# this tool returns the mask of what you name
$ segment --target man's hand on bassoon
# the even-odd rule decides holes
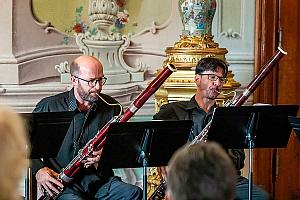
[[[91,165],[95,165],[96,169],[98,167],[98,163],[99,163],[103,148],[101,148],[101,149],[97,151],[93,151],[92,155],[85,160],[83,160],[84,166],[86,168],[90,167]]]
[[[60,192],[59,189],[64,187],[63,186],[62,183],[57,180],[57,178],[59,174],[47,167],[43,167],[45,168],[42,168],[36,173],[37,187],[42,193],[46,190],[51,197],[53,194],[54,193],[58,194]]]

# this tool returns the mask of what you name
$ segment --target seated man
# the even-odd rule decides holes
[[[167,180],[168,186],[166,198],[168,200],[233,200],[234,198],[235,184],[237,176],[232,162],[224,150],[217,143],[211,142],[201,142],[189,146],[185,146],[175,152],[168,164],[168,169]]]
[[[37,105],[34,112],[50,112],[71,111],[75,112],[74,118],[72,122],[56,158],[42,162],[35,160],[33,168],[37,182],[37,186],[40,191],[47,191],[48,194],[53,195],[60,192],[55,186],[64,187],[56,178],[60,170],[71,162],[71,161],[85,145],[89,140],[93,138],[100,129],[114,116],[120,114],[120,107],[118,102],[110,96],[100,93],[106,80],[103,74],[103,67],[99,60],[90,56],[81,56],[74,60],[70,67],[71,79],[73,87],[70,91],[42,99]],[[76,199],[80,200],[89,199],[111,199],[115,200],[120,199],[137,200],[142,199],[142,191],[139,187],[124,183],[119,178],[114,176],[112,169],[105,167],[98,167],[102,149],[93,152],[93,155],[84,160],[84,169],[76,176],[74,181],[64,189],[58,200],[63,200]],[[57,167],[52,163],[55,163]]]
[[[152,118],[159,120],[192,120],[194,124],[188,140],[192,141],[204,128],[211,118],[214,109],[217,105],[215,99],[220,93],[224,83],[225,83],[228,70],[227,64],[221,60],[214,58],[203,58],[196,64],[195,72],[196,94],[188,101],[180,101],[163,105],[161,106],[160,111]],[[245,157],[244,150],[238,149],[227,149],[228,153],[234,164],[237,170],[238,176],[241,175],[240,171],[244,166],[244,161]],[[236,198],[240,200],[244,199],[248,199],[248,180],[240,176],[239,177],[236,184]],[[269,198],[268,194],[257,186],[253,186],[253,198],[264,200]]]

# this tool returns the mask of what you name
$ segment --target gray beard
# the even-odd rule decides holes
[[[211,100],[215,100],[218,95],[216,95],[208,94],[206,98]]]
[[[90,104],[96,103],[98,101],[99,97],[97,96],[91,96],[90,93],[85,92],[79,83],[79,87],[77,89],[78,94],[80,97],[81,98],[85,101],[90,102]]]
[[[209,100],[215,100],[217,98],[215,97],[208,97]]]
[[[219,94],[215,95],[214,94],[213,90],[210,89],[210,92],[208,92],[208,97],[207,98],[211,100],[215,100]],[[217,89],[214,90],[219,91]]]

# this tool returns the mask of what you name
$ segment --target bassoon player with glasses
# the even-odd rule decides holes
[[[196,64],[195,74],[196,92],[190,101],[182,101],[171,103],[161,106],[160,111],[152,118],[162,120],[186,120],[188,119],[193,120],[194,124],[193,129],[190,134],[189,140],[193,143],[192,144],[200,141],[205,142],[207,138],[207,133],[210,127],[212,112],[216,105],[215,99],[220,93],[224,83],[226,82],[226,77],[228,70],[227,64],[221,60],[214,58],[203,58]],[[229,106],[241,106],[254,91],[260,83],[267,75],[283,55],[287,53],[280,48],[278,50],[270,60],[266,64],[255,78],[247,87],[245,91],[238,98],[233,100]],[[242,176],[240,171],[244,166],[245,155],[243,150],[229,149],[227,151],[237,170],[236,199],[248,199],[248,180]],[[162,182],[150,197],[149,200],[159,199],[163,199],[167,185],[165,178]],[[253,199],[260,199],[264,200],[270,198],[266,192],[257,186],[253,186]],[[182,186],[186,188],[190,186]]]
[[[71,65],[71,78],[73,90],[43,99],[38,103],[34,111],[39,112],[75,111],[75,115],[67,134],[56,158],[41,162],[36,160],[33,167],[37,181],[37,188],[44,193],[39,199],[57,199],[61,200],[68,199],[129,199],[142,199],[142,192],[140,188],[123,182],[119,178],[114,176],[112,169],[103,167],[99,168],[98,164],[108,128],[111,123],[125,122],[131,118],[137,111],[162,84],[176,69],[173,64],[168,64],[154,80],[138,96],[122,114],[122,106],[110,96],[101,93],[102,87],[106,80],[103,74],[103,68],[101,63],[96,58],[89,56],[79,56]]]

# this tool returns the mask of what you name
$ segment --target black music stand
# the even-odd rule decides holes
[[[253,106],[231,107],[224,107],[216,108],[213,114],[211,127],[208,133],[208,140],[212,140],[218,142],[226,149],[230,149],[249,148],[250,152],[249,161],[249,172],[248,176],[249,182],[248,195],[250,200],[252,199],[252,190],[253,180],[252,182],[253,175],[252,171],[253,153],[253,148],[283,148],[287,146],[291,131],[291,127],[288,120],[288,116],[296,116],[299,106],[297,105],[278,105],[276,106]]]
[[[66,133],[70,125],[72,120],[73,120],[74,112],[70,111],[64,112],[53,112],[31,113],[22,113],[22,115],[25,120],[28,132],[31,149],[30,159],[47,158],[55,158],[60,148]],[[31,168],[28,167],[26,180],[25,187],[25,199],[28,200],[32,193],[30,185]]]
[[[143,199],[146,199],[147,193],[147,167],[166,166],[173,153],[187,142],[193,123],[191,120],[185,120],[181,121],[161,121],[139,122],[112,123],[109,128],[101,157],[100,164],[106,167],[115,168],[132,168],[143,167]]]
[[[299,141],[300,139],[300,118],[295,117],[293,116],[289,116],[288,118],[291,125],[293,129],[298,137]]]

